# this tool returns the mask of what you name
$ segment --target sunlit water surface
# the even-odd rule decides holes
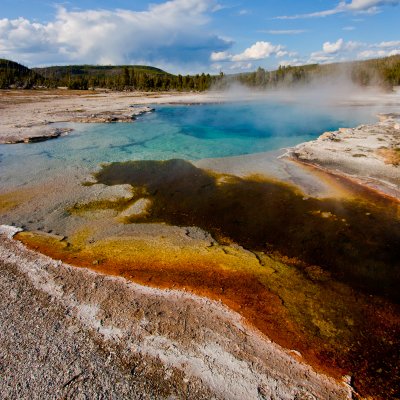
[[[76,129],[66,137],[39,143],[7,145],[0,145],[0,184],[5,185],[26,184],[68,167],[80,167],[91,168],[105,162],[136,160],[165,160],[175,158],[194,160],[206,158],[235,156],[275,150],[315,139],[323,132],[345,126],[352,127],[362,123],[374,121],[373,111],[366,107],[335,107],[327,108],[294,104],[283,104],[268,102],[226,103],[225,104],[156,106],[156,112],[144,115],[133,123],[93,124],[64,124]]]

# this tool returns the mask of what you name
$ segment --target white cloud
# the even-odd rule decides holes
[[[344,44],[344,40],[342,39],[340,39],[333,43],[329,42],[325,42],[323,45],[323,52],[326,54],[335,54],[342,49]]]
[[[382,57],[386,52],[384,51],[368,50],[364,50],[358,54],[358,58],[363,59],[378,57]]]
[[[292,20],[306,18],[313,18],[324,17],[336,14],[340,12],[335,9],[331,9],[333,10],[328,10],[317,12],[309,13],[307,14],[289,15],[275,17],[275,19],[286,20]]]
[[[249,62],[237,62],[230,65],[229,69],[232,71],[237,71],[241,70],[242,71],[246,71],[250,70],[253,66],[253,64]]]
[[[279,66],[285,67],[290,66],[301,66],[305,64],[304,60],[296,58],[292,59],[284,60],[282,60],[279,62]]]
[[[286,51],[284,50],[280,50],[276,52],[276,57],[280,58],[288,55],[290,54]]]
[[[358,54],[358,58],[361,59],[378,58],[390,56],[399,55],[400,53],[400,49],[394,49],[392,50],[367,50],[363,51]]]
[[[28,20],[23,18],[19,18],[14,20],[2,19],[0,21],[0,52],[24,51],[32,48],[39,49],[45,49],[49,42],[49,34],[50,30],[49,27],[36,23],[32,23]]]
[[[110,64],[133,63],[140,61],[157,65],[174,65],[179,68],[202,68],[208,63],[210,51],[220,52],[226,50],[232,43],[213,34],[205,34],[205,28],[209,22],[210,14],[214,11],[217,4],[212,0],[171,0],[163,3],[150,6],[146,11],[116,10],[98,10],[70,11],[62,7],[58,8],[55,19],[48,23],[36,23],[23,18],[13,20],[5,19],[0,20],[0,56],[11,58],[29,65],[63,63],[87,63]]]
[[[342,28],[342,30],[347,31],[352,31],[356,29],[354,26],[346,26]]]
[[[354,41],[345,42],[343,39],[339,39],[335,42],[325,42],[322,46],[322,50],[311,53],[308,63],[327,63],[350,60],[358,58],[359,59],[374,58],[383,57],[400,54],[400,41],[389,41],[372,44]]]
[[[281,57],[288,55],[293,55],[297,53],[289,53],[285,50],[283,46],[279,45],[274,45],[269,42],[259,41],[243,51],[242,53],[236,54],[231,54],[225,51],[219,52],[212,52],[210,58],[211,61],[216,62],[220,62],[227,61],[237,63],[242,63],[244,66],[246,62],[263,60],[272,56]]]
[[[342,1],[338,7],[342,7],[345,9],[353,11],[357,11],[370,12],[370,10],[377,9],[375,8],[387,5],[398,5],[400,2],[400,0],[353,0],[349,3],[345,3],[347,2]]]
[[[309,58],[308,63],[327,63],[337,61],[341,61],[346,60],[347,56],[348,56],[357,49],[358,49],[366,45],[360,42],[350,41],[346,42],[341,38],[334,42],[327,42],[323,43],[322,47],[322,51],[313,52]],[[341,57],[338,59],[336,58]]]
[[[242,61],[259,60],[267,58],[272,55],[276,55],[284,49],[281,45],[274,45],[269,42],[260,41],[255,43],[255,44],[248,48],[243,52],[239,54],[232,56],[231,60],[236,62],[237,61]]]
[[[382,42],[376,45],[376,47],[383,48],[387,48],[400,47],[400,41],[385,41],[387,42]]]
[[[349,41],[345,43],[345,50],[350,52],[358,49],[362,47],[366,46],[366,44],[361,42],[353,41]]]
[[[230,60],[232,57],[232,55],[225,51],[221,52],[212,52],[210,57],[211,61],[215,62],[222,61]]]
[[[312,52],[309,59],[307,62],[307,64],[320,64],[329,63],[334,61],[334,57],[332,56],[330,56],[323,52]]]
[[[216,12],[226,9],[231,7],[229,6],[223,5],[219,3],[218,3],[214,4],[214,5],[211,10],[212,12]]]
[[[286,19],[290,20],[306,18],[316,18],[325,17],[341,13],[350,12],[370,14],[374,14],[380,11],[381,7],[389,5],[394,6],[400,4],[400,0],[351,0],[350,2],[344,1],[340,1],[336,8],[311,13],[294,15],[289,15],[276,17],[276,19]]]
[[[358,58],[361,59],[375,58],[391,56],[400,54],[400,41],[385,41],[387,42],[382,42],[374,44],[370,44],[366,50],[360,51],[357,55]]]

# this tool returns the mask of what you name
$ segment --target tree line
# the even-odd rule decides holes
[[[150,71],[146,71],[132,67],[123,67],[119,73],[104,75],[76,75],[68,74],[60,78],[50,80],[59,86],[64,86],[70,89],[84,89],[102,88],[121,91],[129,91],[133,90],[146,91],[168,91],[172,90],[179,91],[205,91],[210,89],[217,81],[219,77],[208,74],[186,75],[186,76],[163,73],[154,73]]]
[[[55,88],[60,87],[77,90],[85,90],[99,88],[122,91],[136,90],[143,91],[203,91],[208,90],[220,80],[222,75],[199,74],[193,75],[173,75],[154,67],[142,66],[59,66],[44,68],[36,68],[32,70],[12,61],[0,59],[0,88],[20,88],[29,89],[35,87]]]
[[[400,55],[385,58],[363,61],[322,65],[316,64],[300,66],[281,66],[276,70],[270,71],[260,68],[253,72],[225,76],[222,72],[217,75],[203,74],[189,75],[173,75],[155,67],[143,66],[59,66],[30,69],[12,61],[0,59],[0,89],[13,88],[50,88],[65,87],[72,89],[85,90],[99,88],[122,91],[171,91],[205,91],[211,88],[222,89],[227,87],[233,83],[238,83],[255,89],[266,89],[278,87],[288,87],[305,84],[317,79],[323,81],[335,77],[339,79],[346,77],[352,80],[355,84],[362,86],[378,85],[387,88],[400,85]]]
[[[355,84],[361,86],[380,86],[385,88],[389,88],[400,85],[400,55],[377,59],[345,63],[336,63],[323,65],[315,64],[300,66],[280,66],[276,71],[267,71],[261,68],[251,73],[245,73],[229,77],[228,80],[240,83],[249,87],[260,88],[269,88],[286,86],[288,87],[298,85],[307,84],[315,80],[325,81],[332,78],[343,79],[349,79]]]

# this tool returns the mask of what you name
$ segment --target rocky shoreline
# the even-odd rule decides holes
[[[112,93],[102,94],[87,92],[79,93],[66,91],[62,92],[42,91],[2,91],[0,98],[0,144],[27,143],[52,139],[68,133],[71,129],[62,129],[58,127],[52,127],[53,124],[66,122],[87,123],[130,123],[140,116],[154,110],[148,105],[156,103],[178,103],[179,104],[213,102],[224,96],[216,94],[161,93],[157,94],[145,93]]]
[[[0,144],[34,143],[59,138],[57,137],[64,136],[73,131],[73,128],[68,128],[50,127],[55,122],[47,122],[43,123],[31,124],[25,126],[18,124],[13,127],[18,130],[13,137],[9,135],[5,136],[0,136]],[[60,122],[88,123],[129,123],[134,121],[142,115],[153,112],[153,108],[146,106],[130,106],[127,109],[117,110],[113,112],[107,111],[102,111],[94,113],[73,112],[69,115],[65,117],[65,121],[57,121]]]
[[[370,125],[362,125],[355,128],[342,128],[337,131],[324,133],[317,140],[301,144],[289,150],[285,155],[299,162],[319,168],[330,173],[344,177],[364,186],[396,199],[400,199],[400,114],[379,114],[380,122]]]
[[[115,111],[114,112],[104,111],[92,114],[88,113],[80,113],[75,116],[71,116],[70,122],[83,123],[104,123],[127,122],[131,122],[135,120],[140,116],[149,113],[154,112],[154,108],[146,106],[139,106],[131,105],[128,109],[124,109]]]
[[[20,135],[16,136],[10,136],[3,140],[2,144],[8,144],[31,143],[35,143],[58,138],[61,136],[64,136],[73,131],[73,129],[67,128],[53,128],[36,126],[32,126],[29,130],[29,134]]]

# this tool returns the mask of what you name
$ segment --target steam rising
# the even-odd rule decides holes
[[[332,108],[341,107],[352,107],[351,112],[357,112],[356,109],[367,106],[372,116],[380,112],[389,112],[398,110],[400,103],[400,98],[398,94],[398,88],[394,88],[390,94],[387,89],[379,85],[379,78],[371,79],[376,84],[369,86],[360,86],[352,81],[349,71],[344,68],[328,76],[318,76],[311,79],[307,82],[295,83],[290,82],[290,77],[278,86],[262,88],[250,87],[242,84],[228,76],[219,87],[215,87],[211,90],[222,90],[224,97],[228,101],[249,101],[291,103],[297,104],[306,108],[321,109],[329,110],[334,113]]]

